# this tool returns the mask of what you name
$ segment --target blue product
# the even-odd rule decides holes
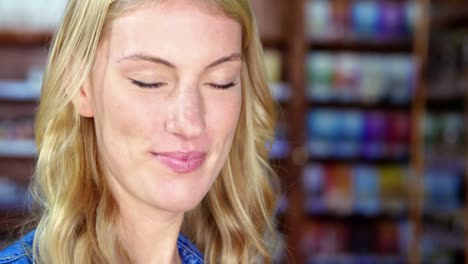
[[[359,38],[372,38],[376,36],[378,31],[379,10],[378,5],[375,1],[358,1],[353,4],[351,10],[351,16],[354,34]]]
[[[348,110],[341,115],[342,117],[340,126],[341,128],[341,132],[340,136],[348,140],[356,141],[360,139],[363,132],[364,126],[364,117],[363,112],[356,110]]]
[[[405,11],[404,10],[405,16],[405,32],[407,36],[412,36],[415,30],[414,31],[417,19],[418,20],[420,15],[420,11],[419,4],[414,1],[406,1],[408,2],[404,3],[404,7]]]
[[[273,159],[282,159],[287,157],[289,153],[290,149],[290,144],[285,140],[275,138],[272,145],[271,144],[270,158]]]
[[[290,149],[290,145],[288,141],[288,131],[286,124],[282,122],[279,122],[276,128],[275,135],[275,137],[273,143],[269,145],[267,144],[268,147],[271,147],[270,156],[271,159],[279,159],[286,158],[289,154]]]
[[[306,211],[313,214],[317,214],[324,213],[326,209],[324,201],[325,181],[325,172],[323,166],[316,164],[309,164],[304,168],[302,178],[304,188],[305,200],[304,204]]]
[[[364,122],[362,113],[358,111],[354,110],[348,110],[344,112],[337,116],[338,120],[337,121],[337,138],[335,142],[335,152],[338,157],[348,158],[357,156],[359,153],[360,138],[364,127]]]
[[[457,169],[454,169],[449,166],[437,167],[434,166],[426,170],[424,186],[425,188],[425,210],[431,213],[440,212],[440,213],[453,211],[462,207],[462,203],[459,199],[459,188],[463,182]]]
[[[312,110],[309,114],[307,126],[307,132],[309,140],[309,150],[312,156],[319,157],[325,157],[330,156],[333,151],[332,146],[335,130],[336,132],[337,121],[335,112],[328,110]]]
[[[0,176],[0,210],[8,211],[14,209],[18,210],[19,209],[24,209],[29,207],[30,199],[28,190],[24,187],[13,181],[7,177]]]
[[[353,168],[353,174],[354,200],[354,208],[355,212],[359,214],[370,215],[374,215],[380,213],[380,204],[379,175],[375,167],[369,166],[360,165]]]

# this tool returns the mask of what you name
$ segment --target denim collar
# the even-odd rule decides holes
[[[22,238],[10,246],[0,252],[0,264],[11,264],[15,263],[28,264],[32,264],[33,262],[31,254],[31,250],[35,233],[35,229],[27,234]],[[203,256],[199,250],[196,247],[187,237],[182,234],[180,234],[177,241],[177,248],[183,264],[203,264],[204,260]]]

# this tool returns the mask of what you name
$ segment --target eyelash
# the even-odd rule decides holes
[[[227,89],[228,89],[236,85],[238,83],[233,82],[229,82],[231,83],[221,85],[212,83],[209,84],[210,86],[216,89],[222,89],[220,90]]]
[[[142,82],[132,79],[130,79],[132,83],[142,88],[159,88],[165,85],[165,83],[146,83]]]
[[[146,83],[132,79],[130,79],[132,83],[142,88],[159,88],[165,85],[167,83]],[[238,84],[234,82],[231,82],[227,84],[219,84],[209,83],[208,85],[216,89],[225,90],[223,89],[228,89]]]

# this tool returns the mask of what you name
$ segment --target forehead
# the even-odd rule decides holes
[[[174,1],[164,1],[153,4],[137,6],[119,17],[112,21],[106,39],[111,42],[110,57],[119,56],[124,56],[129,53],[137,53],[142,52],[165,57],[169,60],[175,60],[182,56],[188,59],[198,59],[203,56],[207,59],[217,58],[228,53],[241,52],[242,40],[242,31],[239,23],[226,15],[220,10],[208,4],[204,1],[196,1],[176,0]]]

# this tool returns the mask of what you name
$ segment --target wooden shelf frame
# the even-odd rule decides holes
[[[411,39],[380,40],[350,40],[344,39],[342,40],[310,40],[308,46],[309,44],[309,49],[316,51],[342,52],[349,51],[347,52],[372,53],[413,53],[413,48]]]
[[[0,46],[14,45],[15,46],[26,46],[24,47],[33,46],[48,46],[53,38],[53,32],[37,32],[39,33],[24,31],[25,32],[11,31],[0,31]]]

